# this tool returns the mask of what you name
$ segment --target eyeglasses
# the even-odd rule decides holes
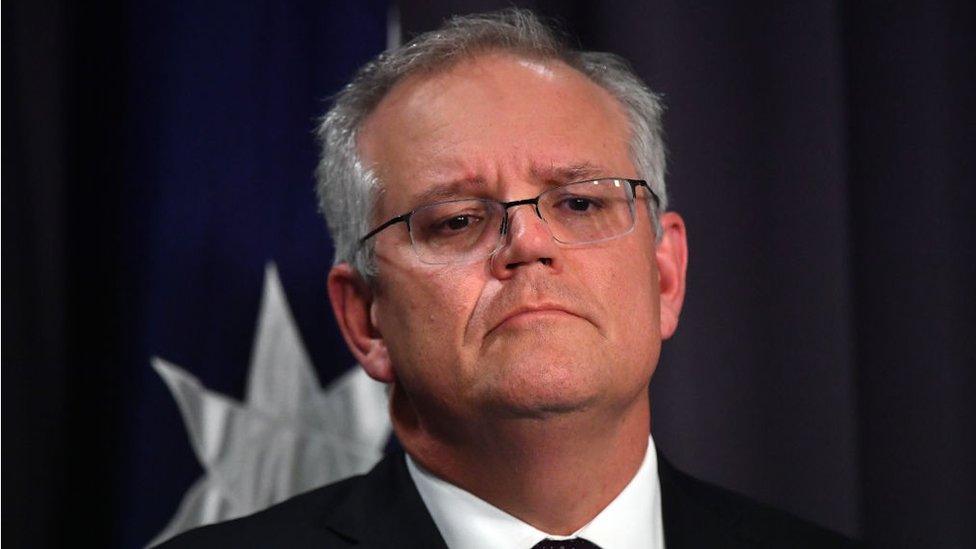
[[[658,207],[660,200],[644,180],[604,178],[567,184],[547,190],[535,198],[504,202],[491,199],[469,199],[451,200],[425,205],[393,218],[378,226],[360,239],[360,245],[390,226],[402,222],[407,225],[413,248],[421,261],[428,264],[447,264],[471,262],[489,257],[501,247],[509,226],[508,209],[523,205],[533,205],[536,215],[545,222],[553,238],[561,244],[572,245],[595,243],[623,236],[633,230],[635,223],[635,201],[638,187],[644,187]]]

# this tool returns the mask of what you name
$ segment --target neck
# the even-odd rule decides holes
[[[393,422],[398,438],[411,457],[437,476],[465,490],[546,533],[557,535],[569,535],[588,523],[614,499],[633,478],[646,453],[650,424],[649,403],[645,392],[642,398],[626,409],[603,417],[591,412],[572,412],[539,418],[491,419],[472,424],[463,437],[434,437],[416,417],[408,417],[394,399]]]

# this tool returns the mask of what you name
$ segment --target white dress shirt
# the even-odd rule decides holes
[[[644,459],[636,474],[622,491],[595,518],[570,536],[561,536],[548,534],[497,508],[474,495],[435,476],[407,456],[408,471],[444,540],[450,549],[529,549],[545,538],[557,539],[584,538],[604,549],[664,549],[660,489],[654,440],[650,437]]]

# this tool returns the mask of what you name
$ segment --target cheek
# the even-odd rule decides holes
[[[380,331],[389,349],[394,366],[399,370],[443,370],[448,365],[457,364],[463,358],[458,355],[466,325],[479,292],[478,277],[457,268],[442,268],[407,272],[398,277],[391,277],[384,288],[384,295],[377,313]]]
[[[648,243],[647,249],[636,245],[622,247],[622,254],[615,258],[614,276],[606,289],[607,295],[605,302],[611,304],[612,310],[607,312],[615,321],[616,327],[619,331],[618,343],[626,349],[632,350],[634,355],[651,359],[655,357],[659,347],[656,342],[660,339],[660,322],[657,271],[653,251]]]
[[[612,302],[619,304],[614,310],[610,312],[614,319],[617,344],[628,352],[632,351],[641,354],[645,354],[649,351],[648,344],[659,339],[659,317],[657,305],[651,294],[647,289],[646,282],[642,281],[622,294],[618,294]],[[620,292],[619,286],[616,291]]]

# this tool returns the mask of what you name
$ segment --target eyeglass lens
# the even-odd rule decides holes
[[[506,207],[497,201],[484,199],[467,199],[432,204],[415,210],[409,221],[410,237],[421,262],[443,264],[478,260],[487,257],[496,251],[503,238],[502,228],[506,215]],[[633,192],[628,180],[604,179],[566,185],[549,190],[539,196],[538,210],[554,238],[564,244],[580,244],[596,242],[623,235],[630,231],[634,224]]]

